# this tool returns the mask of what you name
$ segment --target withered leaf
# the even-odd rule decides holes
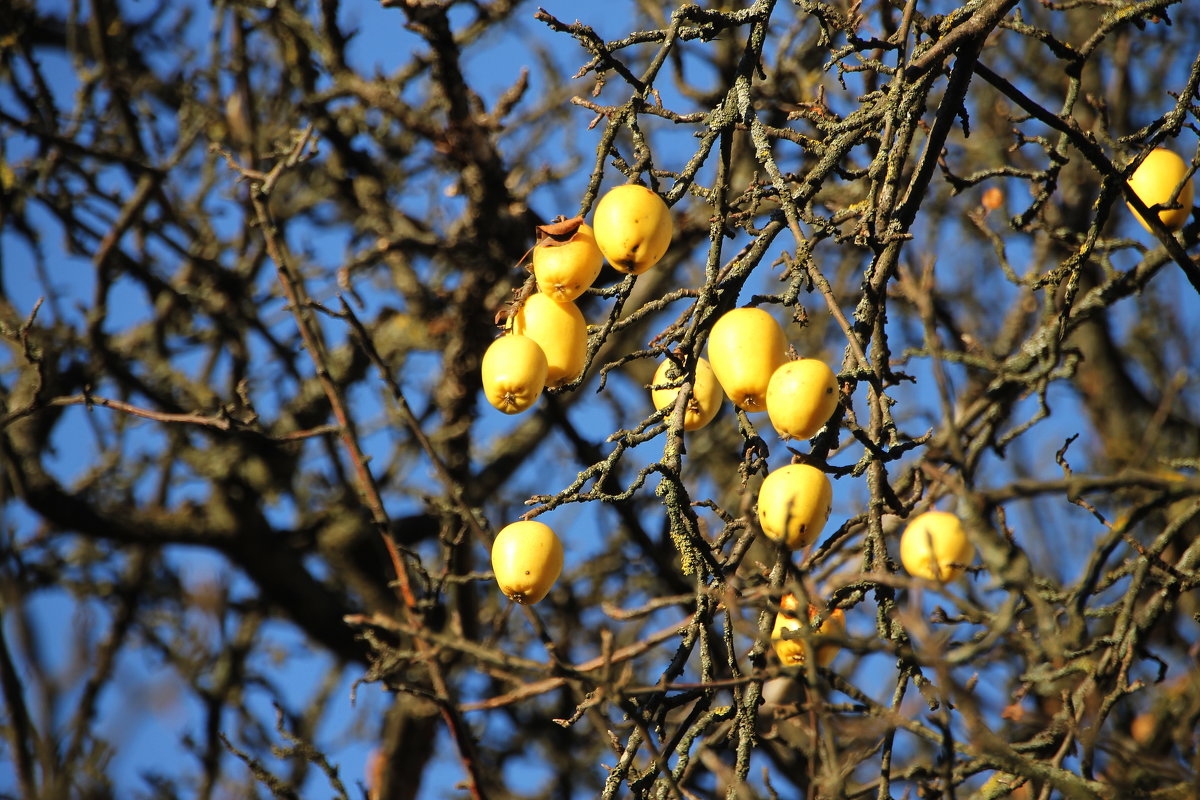
[[[568,243],[574,239],[575,235],[583,221],[582,215],[567,219],[560,217],[548,224],[536,226],[536,238],[538,246],[557,246]]]

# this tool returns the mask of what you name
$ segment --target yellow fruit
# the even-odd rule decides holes
[[[534,604],[544,598],[560,574],[563,564],[563,547],[556,534],[549,526],[537,521],[519,521],[508,525],[497,534],[491,553],[492,566],[498,586],[507,597],[520,604]]]
[[[1148,207],[1170,203],[1176,188],[1190,167],[1179,155],[1167,149],[1157,148],[1149,153],[1133,173],[1128,182],[1131,189]],[[1189,177],[1176,198],[1179,208],[1158,211],[1159,219],[1166,228],[1172,231],[1180,229],[1191,215],[1193,200],[1193,180]],[[1151,230],[1144,218],[1130,207],[1136,218],[1146,229]]]
[[[765,402],[769,417],[777,432],[784,438],[808,439],[815,435],[830,418],[838,404],[839,390],[836,375],[824,362],[814,359],[799,359],[784,363],[772,374],[765,396]]]
[[[707,360],[701,357],[697,359],[695,374],[691,394],[688,400],[684,418],[684,430],[691,431],[704,427],[714,418],[719,410],[724,395]],[[675,404],[679,388],[653,388],[652,393],[652,401],[658,410]],[[664,386],[675,381],[667,375],[674,363],[667,359],[660,364],[652,380],[652,386]]]
[[[1158,719],[1155,714],[1148,712],[1143,712],[1133,718],[1130,728],[1130,736],[1138,744],[1144,746],[1148,745],[1153,741],[1158,728]]]
[[[540,396],[547,379],[547,359],[540,346],[531,337],[515,334],[507,334],[493,341],[483,356],[481,367],[483,389],[488,402],[494,407],[507,414],[516,414],[528,409]]]
[[[913,519],[904,530],[900,543],[900,559],[905,569],[915,577],[945,582],[952,581],[960,575],[974,558],[974,547],[968,538],[958,517],[951,513],[942,511],[928,511]]]
[[[760,525],[767,536],[793,550],[809,545],[818,538],[831,512],[832,488],[828,477],[817,468],[803,464],[791,464],[770,472],[760,487],[757,503],[757,514]]]
[[[766,395],[770,380],[775,371],[786,362],[787,343],[781,326],[767,311],[757,308],[736,308],[722,315],[713,326],[708,341],[709,361],[720,384],[733,403],[747,412],[760,412],[766,409]]]
[[[603,263],[603,256],[596,243],[592,228],[582,222],[571,238],[563,243],[548,237],[544,239],[532,250],[532,264],[539,291],[559,303],[572,302],[589,288],[600,273]]]
[[[669,208],[659,195],[647,187],[633,184],[626,184],[612,188],[602,197],[595,208],[592,224],[597,245],[612,266],[623,273],[641,274],[657,263],[666,252],[673,234],[673,224]]]
[[[513,332],[527,336],[537,342],[545,354],[548,366],[545,386],[552,388],[575,380],[582,372],[586,356],[587,334],[585,319],[574,303],[557,303],[547,295],[535,292],[527,298],[522,307],[511,319]]]
[[[786,666],[797,666],[806,663],[808,654],[814,645],[812,641],[805,642],[802,638],[784,638],[784,633],[802,629],[809,630],[811,621],[819,614],[816,606],[808,605],[808,621],[803,621],[796,616],[799,604],[795,596],[790,593],[781,598],[781,610],[776,618],[771,637],[771,643],[782,664]],[[823,621],[814,634],[829,636],[845,636],[845,616],[843,611],[839,608],[826,613]],[[828,666],[835,658],[841,646],[831,642],[816,644],[816,663],[820,666]]]

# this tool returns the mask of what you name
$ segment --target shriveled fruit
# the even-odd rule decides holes
[[[684,430],[691,431],[704,427],[714,418],[719,410],[723,397],[723,393],[708,361],[702,357],[697,359],[695,374],[691,394],[687,402],[684,419]],[[652,393],[652,401],[658,410],[675,404],[679,388],[653,388]],[[667,377],[674,363],[667,359],[660,364],[652,380],[652,386],[659,387],[672,383],[675,379]]]
[[[659,195],[647,187],[634,184],[626,184],[612,188],[602,197],[595,207],[592,224],[597,245],[612,266],[623,273],[641,274],[657,263],[666,252],[673,234],[673,223],[669,208]]]
[[[1134,717],[1133,721],[1129,723],[1129,736],[1144,748],[1153,744],[1154,736],[1158,735],[1159,729],[1163,725],[1157,714],[1152,711],[1142,711],[1139,715]]]
[[[784,438],[808,439],[815,435],[826,423],[838,405],[838,386],[836,374],[821,360],[803,358],[784,363],[772,375],[768,385],[765,402],[770,420],[777,431]]]
[[[1005,199],[1003,190],[996,186],[989,186],[983,193],[981,199],[981,205],[988,211],[994,211],[999,209],[1003,204]]]
[[[573,301],[589,288],[600,273],[603,263],[603,256],[597,245],[592,228],[585,223],[580,223],[570,238],[561,241],[556,238],[548,236],[542,239],[532,251],[532,265],[539,291],[557,302],[562,303]]]
[[[831,513],[832,487],[828,478],[821,470],[806,464],[790,464],[770,472],[761,484],[757,502],[757,514],[760,525],[767,536],[792,550],[807,546],[818,538]]]
[[[548,366],[546,357],[542,349],[532,338],[517,334],[507,334],[493,341],[483,356],[481,368],[483,390],[488,401],[493,407],[507,414],[516,414],[528,409],[539,397],[546,383]]]
[[[583,316],[574,303],[558,303],[543,293],[535,293],[527,297],[521,309],[511,318],[512,332],[527,336],[537,342],[545,354],[548,366],[545,386],[552,388],[573,381],[581,374],[585,362],[587,338],[586,323]]]
[[[1130,730],[1130,736],[1138,744],[1144,746],[1151,744],[1159,728],[1159,721],[1157,715],[1151,712],[1141,712],[1131,721]]]
[[[807,642],[801,637],[785,638],[785,633],[802,629],[809,630],[812,620],[818,616],[818,608],[810,603],[806,621],[798,617],[799,603],[794,594],[789,593],[783,597],[780,604],[781,610],[776,617],[771,637],[771,643],[782,664],[786,666],[796,666],[805,664],[814,645],[811,639]],[[845,614],[839,607],[824,614],[824,619],[813,635],[836,636],[845,636]],[[816,664],[827,667],[835,658],[841,646],[832,642],[816,643]]]
[[[563,564],[563,549],[560,539],[549,526],[535,520],[513,522],[500,531],[493,542],[491,554],[492,566],[498,586],[507,597],[520,604],[534,604],[544,598],[560,574]]]
[[[736,308],[722,315],[713,326],[708,341],[709,361],[720,385],[735,405],[748,412],[759,412],[766,409],[766,395],[770,380],[775,371],[786,362],[787,342],[781,326],[767,311],[759,308]]]
[[[1128,182],[1131,189],[1148,207],[1171,203],[1177,188],[1187,172],[1189,166],[1178,154],[1163,148],[1157,148],[1148,154],[1130,177]],[[1189,176],[1173,202],[1180,207],[1161,210],[1157,212],[1163,226],[1172,231],[1180,229],[1191,215],[1194,194],[1193,179]],[[1136,218],[1147,230],[1151,230],[1145,219],[1130,206]]]
[[[934,510],[920,514],[909,523],[902,534],[900,544],[900,559],[905,569],[913,576],[929,580],[948,582],[960,576],[974,557],[974,547],[968,538],[958,517],[952,513]]]

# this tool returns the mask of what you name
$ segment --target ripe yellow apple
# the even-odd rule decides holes
[[[771,643],[782,664],[786,666],[796,666],[805,664],[813,645],[812,641],[806,642],[800,638],[784,638],[784,633],[808,628],[818,613],[817,607],[810,604],[808,608],[808,620],[801,620],[798,616],[798,601],[794,594],[788,593],[781,600],[781,611],[777,614],[771,637]],[[836,608],[826,614],[815,635],[845,636],[845,615],[841,608]],[[816,645],[816,664],[824,667],[832,663],[841,648],[837,643],[826,642]]]
[[[574,381],[582,372],[586,358],[587,336],[586,320],[574,303],[559,303],[542,293],[534,293],[527,298],[521,308],[511,317],[512,332],[527,336],[537,342],[545,354],[548,366],[545,387],[552,388]]]
[[[782,328],[772,315],[760,308],[737,308],[723,314],[712,327],[708,342],[709,361],[720,385],[734,404],[748,412],[760,412],[766,410],[766,395],[771,378],[775,371],[787,361],[787,342]]]
[[[559,242],[550,237],[543,238],[532,251],[532,266],[539,291],[559,303],[574,301],[590,287],[600,273],[603,263],[603,256],[596,243],[592,228],[585,223],[580,223],[571,238],[564,242]]]
[[[902,534],[900,544],[900,559],[905,569],[913,576],[929,580],[949,582],[961,575],[974,557],[975,549],[965,532],[958,517],[951,513],[937,510],[920,514],[909,523]]]
[[[1178,154],[1163,148],[1157,148],[1148,154],[1130,177],[1128,182],[1131,189],[1148,207],[1170,203],[1176,188],[1184,178],[1189,166]],[[1172,231],[1180,229],[1191,215],[1194,192],[1192,178],[1188,177],[1175,201],[1179,208],[1164,209],[1157,212],[1164,227]],[[1147,230],[1151,230],[1145,219],[1130,207],[1136,218]]]
[[[720,408],[723,397],[723,392],[708,361],[700,356],[697,360],[691,394],[687,402],[684,419],[684,430],[691,431],[704,427],[715,417]],[[652,401],[657,409],[674,406],[679,388],[652,388]],[[661,387],[674,382],[668,375],[674,364],[668,358],[659,365],[652,380],[652,386]]]
[[[481,363],[482,383],[486,398],[492,406],[507,414],[516,414],[528,409],[539,397],[545,385],[548,369],[546,356],[539,345],[531,338],[517,334],[507,334],[493,341],[484,355]]]
[[[518,604],[534,604],[544,598],[560,574],[563,564],[563,547],[557,535],[548,525],[534,520],[512,522],[498,533],[492,547],[491,560],[496,580],[503,593]]]
[[[760,525],[767,536],[792,550],[807,546],[818,538],[831,513],[832,489],[829,479],[821,470],[806,464],[788,464],[769,473],[760,487],[757,503],[757,514]]]
[[[765,398],[765,402],[769,417],[777,432],[784,438],[808,439],[815,435],[827,422],[838,405],[839,390],[836,375],[823,361],[803,358],[784,363],[771,376]]]
[[[598,202],[594,211],[592,224],[596,242],[603,255],[615,269],[626,273],[641,274],[658,262],[668,249],[673,233],[673,223],[669,208],[659,195],[647,187],[634,184],[626,184],[610,189]]]

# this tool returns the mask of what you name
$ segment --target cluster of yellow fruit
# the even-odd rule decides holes
[[[803,620],[797,617],[799,602],[794,594],[788,593],[782,598],[771,636],[774,650],[783,666],[800,666],[806,663],[814,648],[811,642],[803,638],[784,638],[786,634],[796,631],[809,629],[812,621],[818,614],[817,606],[809,604],[808,609],[808,620]],[[819,636],[840,637],[845,635],[845,616],[842,609],[836,608],[827,614],[815,633]],[[839,645],[828,641],[815,646],[815,663],[825,668],[833,661],[840,649]]]
[[[734,403],[748,412],[767,410],[775,429],[785,438],[810,438],[827,422],[837,403],[837,380],[825,364],[807,359],[786,361],[784,334],[771,316],[756,309],[738,309],[723,316],[713,328],[709,343],[711,366],[699,359],[692,396],[698,413],[694,418],[689,404],[687,421],[703,425],[715,415],[721,396],[710,397],[713,374]],[[831,485],[823,472],[809,465],[792,464],[771,472],[761,485],[757,505],[760,525],[767,536],[793,550],[816,541],[830,513]],[[912,519],[901,535],[899,554],[904,569],[915,578],[945,583],[958,579],[974,559],[975,549],[956,514],[932,509]],[[1170,231],[1180,230],[1191,215],[1194,192],[1188,164],[1174,152],[1160,148],[1151,151],[1130,177],[1129,186],[1147,207],[1167,206],[1156,211],[1161,224]],[[808,637],[787,638],[790,631],[809,630],[809,623],[820,613],[815,605],[808,608],[808,620],[799,619],[797,598],[791,593],[782,598],[771,637],[774,650],[784,666],[801,666],[813,653]],[[826,614],[815,635],[837,637],[845,634],[844,612],[837,607]],[[838,653],[838,645],[826,641],[816,647],[815,663],[826,667]],[[674,392],[655,395],[655,405],[660,408],[674,400]],[[1130,204],[1130,209],[1146,230],[1151,230],[1145,219]],[[667,380],[667,370],[660,368],[655,383]]]
[[[698,358],[692,392],[685,415],[684,429],[690,431],[704,426],[715,417],[724,396],[728,396],[735,405],[749,413],[766,411],[778,433],[784,438],[809,438],[823,427],[838,404],[838,386],[834,372],[820,360],[804,358],[788,360],[788,345],[782,328],[768,312],[759,308],[736,308],[722,315],[713,326],[708,341],[709,359]],[[664,360],[656,371],[652,386],[652,401],[659,410],[674,404],[679,389],[670,385],[678,377],[672,361]]]
[[[631,184],[611,188],[596,205],[591,227],[578,218],[542,227],[543,237],[532,251],[532,267],[538,291],[529,296],[510,319],[507,332],[491,344],[481,363],[483,389],[490,404],[504,413],[515,414],[530,408],[544,389],[571,383],[581,375],[586,357],[586,322],[574,301],[590,287],[600,273],[605,258],[618,271],[639,275],[654,266],[666,252],[673,234],[673,224],[667,203],[648,187]],[[563,547],[554,530],[538,521],[518,521],[500,530],[492,546],[492,568],[501,591],[516,603],[533,604],[543,599],[559,576],[563,563]]]
[[[707,424],[716,415],[724,395],[747,413],[765,412],[782,438],[810,438],[826,425],[837,406],[839,389],[835,373],[822,361],[808,358],[789,360],[785,331],[767,311],[757,308],[736,308],[722,315],[712,327],[708,342],[709,359],[698,358],[692,392],[684,418],[684,430],[693,430]],[[793,550],[815,542],[831,513],[832,487],[824,472],[807,464],[790,464],[770,472],[760,487],[757,503],[759,524],[767,536]],[[776,653],[785,667],[804,664],[812,644],[807,637],[789,638],[789,633],[804,628],[821,612],[810,604],[807,619],[797,617],[798,601],[792,593],[783,597],[770,640]],[[662,386],[671,380],[671,363],[665,360],[654,377],[652,400],[659,409],[675,404],[678,389]],[[844,611],[837,608],[830,610],[815,633],[828,636],[845,635]],[[816,647],[816,663],[827,667],[840,648],[829,641]]]
[[[811,438],[827,423],[837,406],[839,389],[835,373],[821,360],[805,358],[788,360],[788,345],[781,325],[767,312],[759,308],[736,308],[724,314],[715,322],[708,340],[709,359],[698,358],[692,392],[685,415],[684,430],[693,430],[707,424],[718,412],[724,394],[737,406],[749,413],[765,411],[782,438]],[[794,464],[772,471],[763,482],[758,499],[758,518],[766,535],[792,549],[805,547],[817,538],[829,515],[833,489],[823,471],[807,465]],[[678,388],[669,386],[672,363],[664,360],[655,375],[651,398],[658,409],[675,404]]]
[[[528,297],[510,318],[506,333],[491,344],[483,358],[481,368],[484,393],[490,404],[504,413],[517,414],[531,407],[543,390],[574,382],[583,371],[587,344],[586,322],[574,301],[590,287],[600,273],[605,258],[616,270],[637,275],[647,270],[664,256],[674,231],[670,211],[660,196],[647,187],[626,183],[607,192],[596,206],[591,227],[578,218],[540,227],[542,237],[532,252],[532,267],[538,291]]]
[[[630,184],[613,189],[598,202],[591,227],[578,218],[542,228],[545,236],[532,253],[533,270],[539,291],[527,298],[511,319],[507,331],[489,347],[482,364],[484,391],[492,406],[510,415],[529,409],[543,390],[576,380],[582,370],[586,351],[586,324],[574,302],[597,278],[604,259],[621,271],[639,275],[654,265],[666,251],[673,233],[669,210],[659,196],[647,188]],[[765,411],[782,438],[810,438],[823,428],[837,408],[839,389],[835,373],[822,361],[805,358],[790,360],[784,330],[768,312],[758,308],[736,308],[719,317],[709,336],[708,359],[698,358],[683,427],[690,431],[706,426],[716,415],[725,395],[747,413]],[[794,551],[817,540],[831,513],[832,485],[823,471],[807,464],[790,464],[770,472],[760,487],[757,505],[758,522],[767,536]],[[518,603],[536,603],[545,596],[561,572],[564,548],[554,531],[542,522],[518,521],[502,529],[492,549],[493,570],[502,592]],[[946,582],[958,576],[974,554],[957,518],[944,512],[928,512],[912,521],[901,540],[901,560],[912,575]],[[796,599],[785,597],[771,638],[783,664],[803,663],[805,642],[782,635],[806,623],[795,616]],[[670,359],[661,362],[652,381],[652,402],[660,410],[677,402],[679,371]],[[844,632],[844,612],[833,608],[817,633]],[[836,646],[824,645],[817,652],[818,663],[827,664],[837,652]]]
[[[782,438],[811,438],[827,423],[838,404],[838,385],[835,373],[821,360],[805,358],[788,360],[788,345],[782,327],[767,311],[757,308],[736,308],[722,315],[712,327],[708,343],[709,360],[698,358],[692,392],[684,418],[684,430],[693,430],[707,424],[718,412],[724,394],[738,407],[749,413],[765,411]],[[765,535],[793,550],[809,545],[818,537],[831,511],[832,487],[824,472],[809,465],[791,464],[771,472],[761,486],[758,499],[758,518]],[[675,404],[678,388],[669,386],[673,364],[665,360],[655,374],[651,397],[657,409]]]
[[[1191,215],[1194,195],[1192,179],[1188,172],[1189,165],[1177,154],[1164,148],[1156,148],[1149,153],[1129,178],[1129,186],[1148,208],[1152,208],[1156,205],[1170,205],[1174,207],[1161,209],[1157,213],[1161,224],[1170,231],[1180,230]],[[1151,230],[1145,219],[1127,203],[1132,213],[1146,230]]]
[[[975,550],[958,517],[948,512],[934,510],[920,514],[909,522],[901,536],[900,547],[900,560],[907,572],[917,578],[944,583],[952,581],[962,574],[973,559]],[[771,636],[771,644],[783,666],[803,666],[814,647],[808,637],[788,637],[794,630],[811,630],[810,623],[819,613],[817,606],[809,605],[807,622],[797,617],[798,600],[790,593],[782,598]],[[820,626],[812,633],[819,637],[839,638],[845,635],[845,616],[841,608],[834,608],[826,614]],[[816,645],[816,664],[828,667],[839,651],[839,645],[826,641]],[[811,513],[811,502],[799,513]],[[763,499],[760,491],[760,519]]]

